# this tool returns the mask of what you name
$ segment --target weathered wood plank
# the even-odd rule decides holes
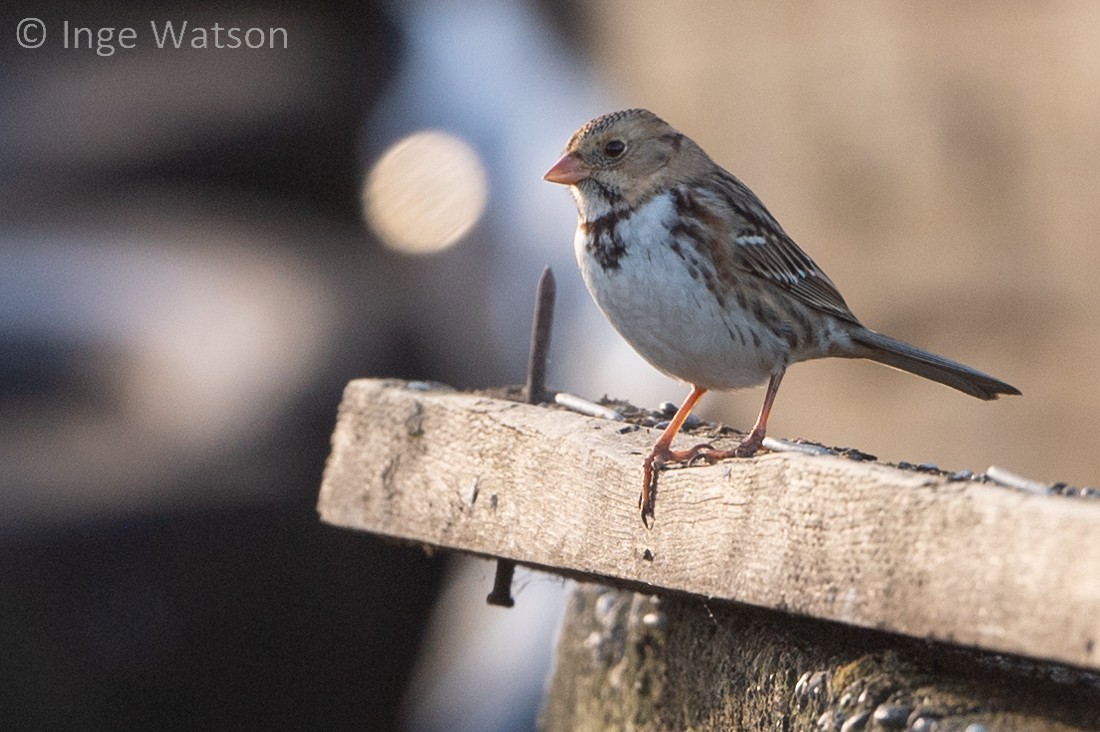
[[[643,529],[636,508],[641,458],[656,437],[651,430],[624,431],[624,424],[450,390],[412,390],[402,382],[361,380],[347,385],[318,504],[323,520],[341,526],[655,588],[683,591],[867,627],[1100,669],[1100,506],[1094,502],[1036,495],[827,456],[780,454],[662,473],[654,529]]]
[[[1090,681],[1094,674],[1000,656],[975,663],[975,653],[855,628],[679,594],[651,596],[590,583],[573,587],[556,647],[555,667],[541,711],[539,729],[549,732],[574,732],[578,730],[735,730],[742,732],[933,730],[941,732],[1094,732],[1100,728],[1100,688]]]

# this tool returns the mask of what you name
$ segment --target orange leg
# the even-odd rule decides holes
[[[648,528],[647,516],[652,516],[656,489],[656,472],[668,461],[679,461],[689,459],[694,451],[701,446],[684,451],[674,451],[670,449],[671,443],[696,404],[706,391],[706,389],[692,384],[692,390],[661,435],[644,462],[643,469],[643,486],[639,501],[643,524]]]
[[[768,419],[781,381],[785,371],[781,370],[772,374],[769,381],[761,411],[751,432],[741,443],[728,450],[709,450],[699,453],[696,457],[701,457],[711,463],[732,457],[751,457],[760,448],[765,437]]]
[[[710,463],[732,457],[750,457],[760,448],[766,434],[767,422],[781,381],[785,371],[781,370],[771,375],[762,408],[751,433],[738,445],[728,450],[714,450],[707,442],[685,450],[672,450],[670,446],[675,436],[707,389],[695,385],[654,446],[643,465],[643,486],[639,501],[643,524],[648,528],[648,517],[653,516],[658,472],[667,462],[690,462],[699,457]]]

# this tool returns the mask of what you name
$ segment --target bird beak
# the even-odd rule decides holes
[[[545,180],[556,183],[567,185],[573,185],[589,177],[588,172],[579,157],[573,153],[566,153],[547,172],[544,176]]]

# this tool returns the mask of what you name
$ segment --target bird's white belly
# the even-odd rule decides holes
[[[573,245],[585,283],[600,309],[626,341],[653,366],[672,377],[710,389],[727,390],[763,384],[777,365],[786,364],[788,345],[762,327],[752,316],[739,308],[731,292],[723,307],[701,278],[693,275],[685,259],[673,249],[669,223],[675,214],[671,199],[659,196],[649,201],[618,226],[626,251],[617,259],[618,267],[604,267],[586,248],[586,234],[579,228]],[[690,239],[679,238],[680,250],[694,252]],[[761,342],[758,347],[751,336],[754,330]],[[712,267],[696,254],[702,266]]]

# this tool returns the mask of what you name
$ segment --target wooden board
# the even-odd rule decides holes
[[[1039,495],[835,457],[778,452],[709,466],[670,469],[662,473],[653,529],[643,528],[636,507],[643,457],[656,437],[655,431],[551,409],[438,388],[412,388],[400,381],[359,380],[347,385],[318,502],[322,519],[333,524],[424,543],[642,587],[682,591],[866,627],[1100,669],[1100,502]]]

